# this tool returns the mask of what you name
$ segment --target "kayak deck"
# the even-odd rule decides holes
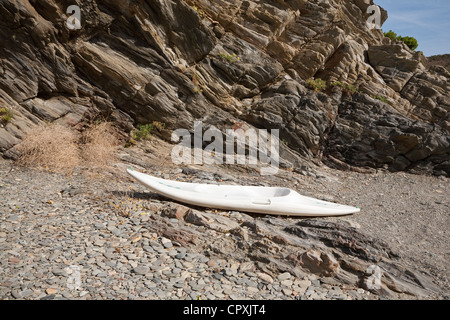
[[[153,191],[171,199],[197,206],[220,209],[259,213],[278,215],[301,216],[337,216],[351,214],[359,212],[359,208],[352,207],[320,200],[313,198],[300,195],[295,191],[289,188],[273,187],[229,185],[223,185],[192,183],[174,181],[158,178],[139,172],[132,170],[127,170],[128,173],[139,182]]]

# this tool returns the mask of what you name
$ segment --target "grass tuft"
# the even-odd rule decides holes
[[[11,120],[13,116],[13,115],[12,111],[7,108],[3,107],[1,108],[0,109],[0,123],[1,125],[5,125],[9,123]]]
[[[319,92],[325,90],[327,87],[327,82],[319,78],[315,79],[311,79],[306,81],[307,87],[314,90],[314,91]]]
[[[52,124],[37,128],[28,134],[24,139],[16,148],[21,154],[17,162],[21,165],[31,167],[47,168],[53,170],[61,170],[82,165],[89,166],[103,166],[114,160],[116,151],[119,144],[117,136],[113,126],[109,123],[102,123],[90,127],[81,133],[71,128],[56,124]]]

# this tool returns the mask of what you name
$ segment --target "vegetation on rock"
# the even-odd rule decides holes
[[[9,123],[11,120],[13,116],[13,115],[12,111],[7,108],[3,107],[1,108],[0,109],[0,123],[1,125],[5,125]]]
[[[392,40],[396,40],[404,42],[411,50],[416,50],[418,46],[418,40],[413,37],[405,36],[405,37],[398,35],[394,32],[391,29],[389,32],[385,32],[384,35]]]
[[[165,128],[165,124],[161,122],[153,121],[154,122],[142,125],[138,125],[136,130],[134,130],[132,137],[134,141],[143,141],[151,139],[152,133],[155,129],[159,131],[163,130]]]
[[[316,79],[313,79],[307,80],[307,87],[314,90],[314,91],[319,92],[325,90],[327,87],[327,82],[319,78]]]

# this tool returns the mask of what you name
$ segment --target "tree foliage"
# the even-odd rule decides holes
[[[396,33],[391,30],[389,32],[385,32],[384,35],[392,40],[396,40],[404,42],[411,50],[413,50],[417,49],[418,45],[418,43],[417,39],[408,36],[404,37],[396,34]]]

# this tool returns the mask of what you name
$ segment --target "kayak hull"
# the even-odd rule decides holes
[[[209,208],[265,214],[275,215],[315,217],[316,216],[339,216],[353,214],[359,212],[359,208],[328,202],[300,195],[292,189],[275,187],[245,186],[190,183],[161,179],[143,173],[128,169],[127,172],[140,183],[149,189],[168,198],[187,204]]]

